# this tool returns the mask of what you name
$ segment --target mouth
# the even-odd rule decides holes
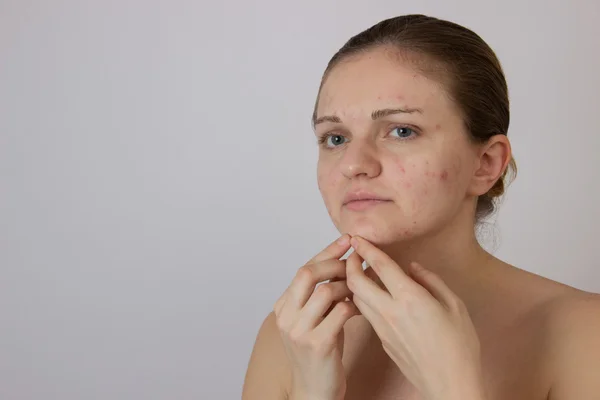
[[[373,208],[391,202],[390,200],[374,199],[363,199],[357,200],[350,201],[344,204],[344,207],[350,210],[355,211],[361,211]]]

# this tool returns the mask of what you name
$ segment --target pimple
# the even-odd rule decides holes
[[[396,161],[396,164],[399,170],[403,173],[407,172],[406,171],[401,161]]]
[[[441,174],[440,176],[441,180],[447,180],[448,177],[448,173],[445,169]]]
[[[412,183],[410,182],[406,182],[405,185],[406,188],[408,189],[412,187]]]
[[[440,124],[436,124],[435,129],[438,130],[442,127],[441,126]]]

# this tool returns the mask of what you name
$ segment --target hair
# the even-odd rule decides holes
[[[328,63],[322,78],[313,114],[313,122],[316,118],[316,111],[322,86],[332,69],[342,61],[377,48],[390,48],[405,60],[411,61],[418,70],[428,77],[441,83],[451,100],[457,105],[470,139],[476,143],[484,143],[497,134],[507,135],[510,121],[508,90],[505,77],[500,63],[494,52],[483,39],[471,30],[452,22],[423,15],[405,15],[383,20],[349,39],[335,54]],[[512,157],[507,168],[489,191],[478,197],[475,214],[476,223],[494,213],[500,197],[504,194],[509,172],[514,179],[517,170],[515,161]]]

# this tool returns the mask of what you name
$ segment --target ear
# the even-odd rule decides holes
[[[471,195],[478,196],[485,194],[493,187],[497,180],[501,178],[504,172],[505,172],[512,157],[512,152],[510,142],[507,136],[503,134],[498,134],[491,137],[486,143],[482,145],[477,152],[478,159],[476,163],[476,168],[471,183],[469,191]]]

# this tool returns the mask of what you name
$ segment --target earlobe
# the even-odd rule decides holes
[[[512,152],[510,142],[507,136],[502,134],[498,134],[490,138],[480,149],[479,154],[478,167],[473,176],[471,188],[472,195],[479,196],[488,192],[503,175],[507,168],[512,157]]]

